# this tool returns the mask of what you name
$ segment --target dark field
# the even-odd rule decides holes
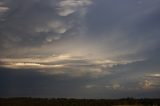
[[[1,98],[0,101],[0,106],[160,106],[160,99],[133,99],[129,98],[125,99],[67,99],[63,98],[59,99],[53,99],[31,98]]]

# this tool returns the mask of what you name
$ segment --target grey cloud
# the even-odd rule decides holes
[[[0,86],[1,84],[0,93],[0,97],[12,97],[16,95],[17,95],[17,97],[21,96],[42,97],[51,97],[51,98],[55,97],[59,98],[66,97],[75,97],[76,95],[74,94],[78,93],[81,94],[79,97],[85,96],[80,93],[78,92],[82,91],[80,89],[81,86],[86,84],[86,80],[91,80],[90,78],[84,77],[77,78],[75,77],[73,78],[62,75],[49,75],[43,74],[33,70],[18,70],[10,69],[0,68]],[[65,88],[65,90],[62,89]],[[23,88],[22,86],[23,84]],[[77,96],[78,97],[78,94]]]
[[[93,81],[98,81],[99,79],[94,80],[96,79],[85,77],[69,77],[61,75],[45,75],[36,71],[32,70],[17,70],[0,68],[0,86],[1,84],[0,93],[1,91],[0,96],[3,97],[14,97],[15,95],[19,97],[25,96],[38,97],[62,97],[87,98],[121,98],[125,96],[126,97],[130,96],[135,97],[159,97],[157,93],[160,91],[158,90],[153,90],[149,91],[143,90],[134,90],[136,89],[128,90],[118,89],[118,88],[114,90],[110,89],[106,89],[104,85],[107,85],[107,80],[106,83],[102,85],[99,84],[101,83],[93,83]],[[64,88],[66,89],[64,91],[63,87]],[[108,83],[109,84],[113,85],[109,83]]]
[[[7,51],[5,50],[10,50],[14,51],[14,49],[18,49],[40,47],[48,44],[53,43],[56,45],[57,40],[60,40],[64,38],[69,35],[73,35],[71,34],[76,32],[78,36],[77,28],[78,30],[81,26],[79,24],[80,21],[83,21],[81,17],[79,15],[80,13],[75,14],[77,15],[66,17],[62,17],[57,14],[57,5],[62,2],[66,2],[64,1],[50,0],[45,1],[41,0],[27,0],[29,1],[21,0],[17,0],[13,1],[11,0],[7,0],[5,4],[6,4],[6,7],[1,7],[1,10],[5,8],[6,12],[2,15],[0,23],[1,24],[0,28],[1,32],[0,39],[1,37],[1,49],[4,49],[3,52]],[[88,4],[89,1],[67,1],[69,2],[73,2],[73,5],[75,5],[79,7],[79,5],[82,6]]]
[[[61,16],[67,16],[74,13],[78,11],[79,13],[80,11],[81,15],[84,15],[86,12],[85,7],[86,9],[86,6],[90,5],[92,2],[92,0],[63,0],[58,3],[57,11],[58,9],[58,14]]]
[[[152,1],[148,0],[146,1],[142,0],[141,3],[143,4],[138,4],[136,3],[140,1],[130,1],[128,2],[127,0],[117,1],[116,2],[111,0],[102,0],[98,1],[95,1],[95,5],[92,6],[89,13],[87,15],[87,25],[89,30],[91,34],[95,39],[99,40],[99,45],[104,48],[107,48],[101,52],[103,52],[107,53],[105,54],[111,54],[107,52],[112,50],[112,54],[121,55],[120,57],[124,56],[125,57],[146,57],[147,54],[155,49],[159,44],[159,21],[159,0]],[[103,40],[105,42],[102,44]],[[98,14],[93,14],[96,13]]]
[[[70,97],[107,98],[107,97],[111,98],[132,96],[137,97],[159,97],[159,65],[160,61],[159,56],[160,52],[159,23],[159,0],[130,0],[132,1],[124,0],[116,1],[118,0],[0,0],[0,11],[0,86],[1,84],[0,96],[42,96],[48,97],[52,96],[65,97]]]

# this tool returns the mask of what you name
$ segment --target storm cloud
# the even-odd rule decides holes
[[[160,90],[160,84],[159,80],[160,70],[159,64],[160,44],[160,13],[160,0],[123,0],[119,1],[115,0],[26,0],[0,0],[0,78],[1,92],[0,96],[4,97],[13,96],[53,97],[66,97],[89,98],[115,98],[132,96],[135,97],[160,97],[157,95]],[[31,83],[26,82],[30,80]],[[20,86],[26,84],[28,85]]]

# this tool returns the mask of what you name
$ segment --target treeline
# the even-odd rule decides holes
[[[61,98],[57,99],[53,98],[55,99],[33,98],[0,98],[0,106],[113,106],[122,105],[129,106],[127,105],[136,106],[160,106],[160,99],[135,99],[131,98],[121,99],[69,99]]]

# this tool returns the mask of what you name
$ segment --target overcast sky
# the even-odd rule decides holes
[[[160,97],[160,17],[160,0],[0,0],[0,97],[51,97],[84,98],[102,98],[145,97]]]

